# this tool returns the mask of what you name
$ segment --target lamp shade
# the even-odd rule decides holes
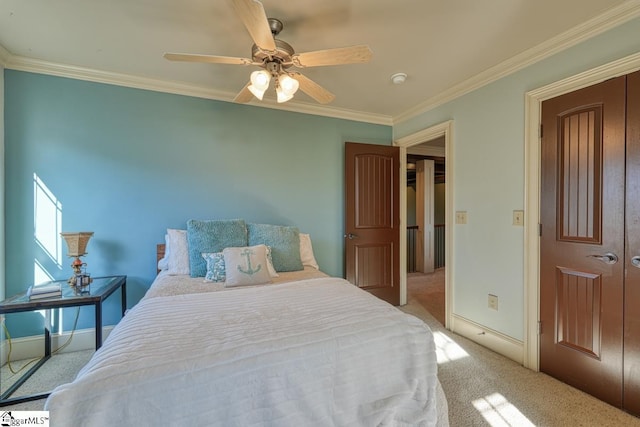
[[[89,240],[93,236],[94,232],[61,232],[60,235],[65,239],[68,249],[68,257],[77,257],[82,256],[86,254],[86,248]]]

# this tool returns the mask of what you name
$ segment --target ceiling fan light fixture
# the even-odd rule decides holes
[[[278,103],[282,103],[292,99],[294,95],[297,91],[299,87],[299,82],[291,77],[285,74],[278,77],[276,86],[277,100]]]
[[[259,70],[252,73],[250,78],[251,84],[248,88],[249,91],[260,100],[262,100],[265,92],[268,88],[271,77],[270,73],[265,70]]]

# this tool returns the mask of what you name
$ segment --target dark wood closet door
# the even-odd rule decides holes
[[[540,367],[542,371],[621,408],[623,396],[623,311],[624,305],[623,280],[624,272],[625,142],[625,76],[543,102],[542,109],[541,221],[542,225],[540,264]]]
[[[626,216],[626,253],[625,266],[627,274],[625,280],[624,370],[625,374],[624,385],[624,408],[635,414],[640,414],[640,245],[640,72],[636,72],[627,76],[627,147]]]

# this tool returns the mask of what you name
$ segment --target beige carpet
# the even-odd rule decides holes
[[[83,351],[55,354],[28,379],[10,398],[19,397],[50,391],[58,385],[67,382],[71,382],[75,377],[77,373],[88,361],[94,352],[92,349]],[[11,366],[16,373],[12,373],[7,363],[0,369],[0,389],[3,393],[32,366],[31,360],[24,360],[12,362]],[[11,405],[0,408],[0,410],[43,410],[44,399],[39,400]],[[23,366],[28,364],[27,368],[20,370]]]
[[[533,426],[558,427],[591,426],[595,427],[640,426],[640,419],[630,415],[542,373],[536,373],[482,346],[444,329],[442,323],[428,312],[426,307],[436,306],[436,311],[442,310],[442,319],[444,319],[444,299],[439,307],[429,295],[439,295],[437,291],[421,289],[419,283],[414,294],[409,285],[408,304],[400,309],[424,320],[434,332],[438,354],[439,378],[448,400],[450,425],[454,427],[463,426]],[[437,287],[437,275],[430,279],[430,287]],[[444,272],[437,272],[442,280],[441,286],[444,290]]]

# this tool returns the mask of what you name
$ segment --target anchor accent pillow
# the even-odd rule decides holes
[[[225,287],[229,287],[264,284],[271,283],[271,277],[269,273],[267,257],[267,249],[264,244],[248,247],[230,247],[226,248],[222,251],[224,260],[226,275]]]
[[[207,270],[204,281],[207,282],[226,282],[226,272],[224,260],[224,256],[222,252],[217,252],[215,253],[203,253],[202,256],[205,260],[207,265]],[[267,262],[267,267],[271,278],[279,277],[272,263],[270,247],[266,246]]]

